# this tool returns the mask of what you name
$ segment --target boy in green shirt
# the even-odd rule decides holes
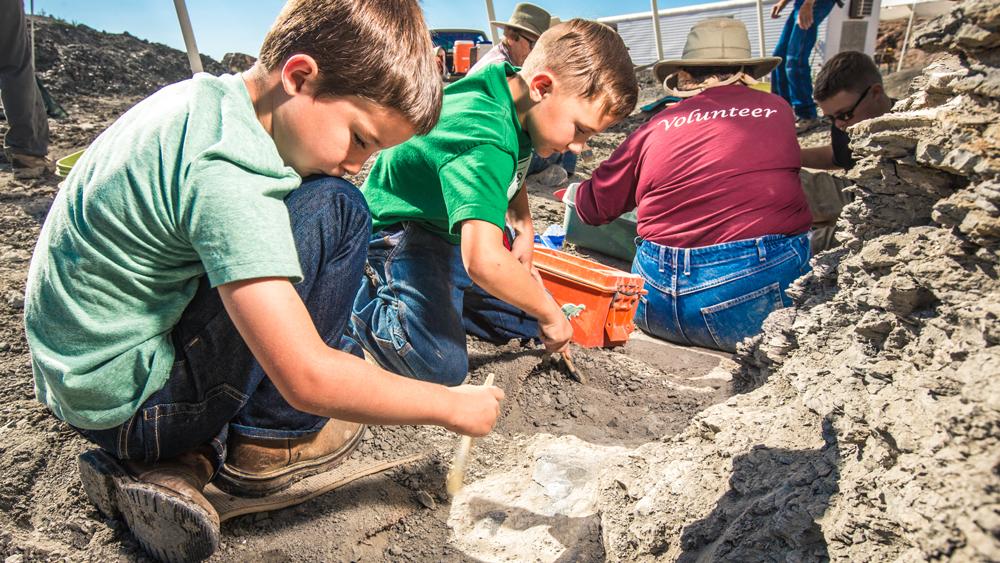
[[[624,42],[609,26],[576,18],[544,32],[520,71],[506,63],[489,66],[447,87],[440,122],[428,135],[414,138],[379,155],[362,190],[373,215],[373,236],[369,246],[368,277],[355,300],[351,321],[352,335],[379,364],[399,374],[454,386],[464,381],[468,368],[466,333],[494,341],[540,337],[548,351],[564,351],[573,331],[558,305],[546,292],[531,264],[534,233],[523,181],[533,148],[542,158],[557,152],[581,152],[588,138],[631,113],[637,100],[638,86]]]
[[[293,0],[287,4],[265,39],[258,64],[242,75],[215,77],[203,74],[161,90],[127,112],[89,147],[57,195],[42,230],[29,271],[24,315],[38,399],[100,448],[80,456],[83,489],[106,517],[123,520],[145,549],[158,559],[185,560],[207,558],[219,543],[219,516],[201,493],[209,479],[235,495],[267,495],[342,461],[355,449],[366,424],[437,424],[471,436],[488,433],[498,414],[502,392],[496,387],[451,389],[399,377],[366,363],[353,343],[343,338],[351,303],[363,270],[371,219],[359,190],[336,176],[357,172],[372,153],[432,129],[440,114],[441,89],[423,16],[416,0]]]

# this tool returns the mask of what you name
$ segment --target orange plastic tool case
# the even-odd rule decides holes
[[[574,331],[573,342],[585,347],[609,347],[625,344],[634,328],[633,318],[639,302],[639,296],[645,294],[644,281],[641,276],[606,266],[596,262],[536,245],[534,252],[534,264],[540,273],[546,288],[560,305],[571,313],[570,321]]]

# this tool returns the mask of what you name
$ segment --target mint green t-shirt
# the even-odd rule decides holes
[[[29,269],[25,308],[25,322],[38,398],[65,422],[86,429],[106,429],[124,423],[150,395],[163,387],[175,358],[169,334],[195,293],[202,274],[214,286],[242,279],[277,276],[300,280],[302,276],[284,197],[301,183],[298,174],[284,164],[273,141],[258,120],[242,78],[236,74],[219,77],[202,75],[164,88],[129,110],[89,146],[59,191],[44,223]]]
[[[428,135],[414,137],[402,144],[380,153],[362,189],[372,213],[374,231],[402,222],[415,222],[453,244],[460,243],[461,221],[473,219],[489,222],[503,229],[508,203],[522,186],[531,155],[531,141],[519,124],[507,80],[517,69],[505,63],[491,65],[448,86],[445,91],[441,117],[435,128]]]

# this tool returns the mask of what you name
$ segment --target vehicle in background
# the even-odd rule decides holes
[[[430,29],[432,42],[436,48],[440,48],[445,52],[443,75],[444,80],[454,80],[466,74],[478,58],[479,46],[484,45],[483,53],[493,44],[483,31],[472,29]]]

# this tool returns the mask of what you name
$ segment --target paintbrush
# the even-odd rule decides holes
[[[468,436],[462,436],[456,450],[452,465],[447,475],[446,482],[446,489],[450,496],[454,496],[463,488],[465,474],[468,458],[472,443],[472,437]],[[494,373],[489,373],[484,381],[483,386],[489,386],[493,384],[494,378]]]

